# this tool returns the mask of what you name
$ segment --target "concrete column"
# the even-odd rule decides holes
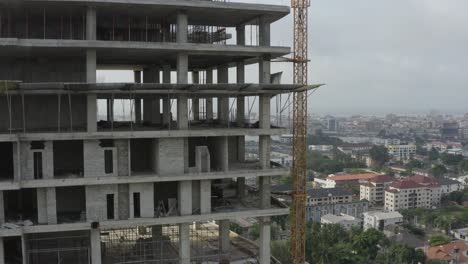
[[[0,191],[0,225],[2,225],[5,221],[5,213],[4,200],[3,191]]]
[[[258,219],[259,223],[260,232],[259,241],[259,264],[270,264],[271,260],[271,252],[270,248],[271,236],[270,217],[262,217]]]
[[[267,84],[270,83],[271,77],[271,67],[270,62],[271,58],[267,55],[260,57],[259,68],[259,83],[263,84]],[[267,22],[264,17],[261,17],[259,21],[259,45],[262,46],[269,46],[271,45],[270,36],[270,23]]]
[[[191,263],[190,258],[190,226],[189,222],[184,224],[179,224],[179,263],[182,264],[189,264]]]
[[[169,96],[163,96],[163,124],[170,124],[171,119],[170,98],[167,97]],[[163,83],[168,84],[172,83],[171,82],[171,69],[170,65],[166,65],[168,64],[164,65],[163,66]]]
[[[137,124],[141,124],[142,119],[141,102],[141,98],[136,98],[134,99],[135,117],[135,121]]]
[[[271,97],[268,95],[259,95],[259,128],[262,129],[269,129],[271,128],[271,124],[270,117],[271,115],[270,110],[271,112],[270,107]]]
[[[114,121],[114,114],[113,110],[114,108],[114,104],[113,99],[108,99],[106,100],[107,104],[107,120],[110,122]]]
[[[97,132],[97,96],[94,94],[87,94],[87,132]],[[96,83],[96,50],[86,50],[86,77],[87,83]]]
[[[201,214],[207,214],[211,213],[211,180],[201,180],[200,183],[200,196],[201,194],[200,201]]]
[[[135,71],[134,72],[134,82],[137,83],[142,83],[141,72],[142,71],[137,70]]]
[[[88,6],[87,8],[86,17],[86,39],[89,40],[96,40],[96,33],[97,29],[96,22],[96,8],[92,6]]]
[[[179,11],[177,15],[177,28],[176,39],[178,43],[186,43],[188,40],[188,18],[187,14],[183,11]]]
[[[220,154],[221,156],[220,158],[222,163],[221,165],[221,169],[224,171],[228,171],[229,169],[229,152],[228,145],[229,147],[228,141],[228,137],[220,137],[220,141],[219,146],[221,150]]]
[[[243,96],[237,96],[237,107],[236,112],[237,110],[236,117],[236,124],[239,128],[243,128],[244,127],[245,119],[245,97]]]
[[[226,65],[222,65],[217,68],[218,85],[219,84],[227,84],[229,81],[229,76],[228,67]]]
[[[196,121],[200,120],[199,102],[199,98],[197,97],[193,98],[192,99],[192,110],[193,116]],[[193,71],[192,74],[192,83],[195,84],[199,84],[200,82],[199,76],[199,72],[197,71]]]
[[[185,53],[179,53],[177,56],[177,84],[187,84],[188,82],[188,55]]]
[[[260,208],[263,209],[267,209],[271,207],[271,177],[269,176],[263,176],[258,178],[259,183],[260,197]]]
[[[160,225],[156,226],[152,226],[151,230],[152,234],[152,244],[153,254],[153,258],[155,258],[159,257],[160,251],[159,253],[158,249],[161,250],[162,244],[161,242],[163,233],[162,230],[162,226]]]
[[[271,137],[268,135],[262,135],[260,136],[259,137],[259,155],[260,165],[262,169],[269,169],[270,167],[270,162],[271,142]]]
[[[229,97],[218,97],[218,119],[220,123],[224,125],[228,125],[229,121]],[[228,83],[228,67],[223,65],[223,66],[218,67],[218,84]]]
[[[4,247],[3,238],[0,238],[0,264],[5,264],[5,260]]]
[[[245,97],[243,96],[238,96],[237,99],[237,111],[236,116],[237,122],[236,122],[238,127],[243,127],[244,125],[245,111]],[[240,84],[244,84],[245,82],[245,65],[244,61],[239,61],[236,63],[236,67],[237,83]],[[236,27],[237,37],[237,45],[245,45],[245,25],[240,25]]]
[[[180,181],[178,187],[178,198],[179,212],[181,216],[192,215],[192,181]]]
[[[178,115],[177,121],[179,129],[188,129],[188,100],[187,95],[178,95],[177,112],[177,117]],[[177,55],[177,84],[188,84],[188,57],[186,53],[181,53]]]
[[[92,264],[101,264],[102,262],[101,251],[101,247],[100,230],[98,229],[91,229],[90,231],[91,251],[91,260]]]
[[[181,216],[190,215],[192,214],[192,181],[180,181],[179,184],[178,196],[179,212]],[[187,224],[179,224],[179,263],[188,264],[190,263],[190,224],[186,223]]]
[[[245,196],[246,189],[245,188],[245,177],[238,177],[237,180],[237,194],[239,199],[242,200]]]
[[[229,238],[230,230],[230,224],[229,220],[220,220],[219,222],[218,220],[219,230],[219,250],[222,256],[220,260],[225,261],[222,263],[226,263],[226,261],[229,261],[230,243],[230,236]]]
[[[207,97],[206,100],[206,107],[205,105],[206,111],[206,120],[208,121],[212,121],[213,119],[213,98],[209,97]],[[213,70],[212,68],[208,68],[206,71],[206,84],[213,84]]]
[[[22,260],[22,264],[28,264],[28,258],[24,256],[27,256],[27,245],[25,235],[24,233],[22,236],[21,234],[21,247],[22,257],[23,255]]]
[[[47,198],[47,221],[49,225],[53,224],[57,224],[57,208],[56,191],[55,187],[49,187],[51,188],[47,188],[46,192]]]
[[[237,45],[245,45],[245,25],[240,25],[236,26],[236,39]]]

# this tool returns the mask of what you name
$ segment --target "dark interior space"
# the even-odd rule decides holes
[[[86,205],[85,190],[84,186],[76,186],[72,187],[56,187],[57,207],[57,217],[58,223],[65,223],[82,222],[86,221]]]
[[[155,215],[156,217],[160,217],[173,215],[177,215],[178,183],[176,182],[158,182],[154,184],[154,193]]]
[[[131,172],[154,172],[156,168],[153,168],[153,163],[152,161],[154,156],[153,149],[153,139],[131,139]]]
[[[21,221],[29,220],[36,224],[37,220],[37,200],[36,189],[22,189],[20,190],[14,190],[4,191],[4,198],[5,214],[6,222],[14,223]]]
[[[54,141],[53,146],[54,172],[54,176],[59,178],[78,177],[83,177],[84,171],[84,162],[83,145],[83,141],[79,140],[72,140],[70,141]]]
[[[13,149],[13,143],[11,142],[3,142],[1,143],[0,144],[0,161],[1,159],[0,166],[0,181],[3,180],[12,180],[14,177],[14,170]]]
[[[12,264],[22,264],[22,248],[21,237],[4,237],[3,240],[4,245],[5,263]]]
[[[85,231],[75,231],[71,232],[66,232],[42,233],[27,235],[28,260],[30,264],[41,264],[45,263],[52,264],[68,263],[73,264],[89,264],[89,251],[90,243],[89,232]]]

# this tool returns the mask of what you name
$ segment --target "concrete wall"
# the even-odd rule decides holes
[[[155,151],[157,158],[157,172],[159,175],[178,174],[184,174],[184,138],[162,138],[157,140],[157,144],[155,144]]]
[[[42,161],[43,175],[43,179],[52,179],[54,176],[53,168],[54,164],[53,157],[53,141],[48,141],[44,142],[44,149],[31,149],[31,141],[20,142],[20,150],[21,156],[20,154],[21,164],[21,176],[23,180],[30,180],[34,179],[34,152],[42,152]]]
[[[116,147],[117,151],[117,158],[118,176],[128,176],[129,174],[129,150],[128,146],[129,142],[127,139],[120,139],[114,141],[114,146]]]
[[[129,184],[129,199],[130,203],[129,206],[129,214],[130,218],[135,218],[134,213],[134,204],[133,193],[140,193],[140,207],[141,217],[145,217],[150,218],[154,217],[154,185],[149,183],[139,183],[137,184]]]
[[[5,59],[0,61],[0,79],[7,80],[20,80],[24,82],[85,82],[86,78],[85,74],[86,70],[85,65],[85,56],[81,57],[74,57],[54,59],[48,58],[35,58],[33,57],[17,59]]]
[[[119,216],[119,192],[118,185],[100,185],[98,186],[86,186],[86,209],[87,221],[103,221],[107,220],[107,201],[106,194],[114,194],[114,215],[117,220]]]
[[[84,177],[93,177],[114,176],[118,176],[118,152],[117,148],[113,147],[104,147],[100,146],[101,142],[98,140],[83,140],[84,162]],[[106,150],[112,150],[113,154],[113,173],[105,174],[105,158],[104,151]]]

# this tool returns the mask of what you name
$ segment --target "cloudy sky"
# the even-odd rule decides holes
[[[310,36],[310,83],[327,83],[310,98],[311,110],[320,113],[342,114],[347,113],[363,113],[384,114],[389,112],[400,113],[425,113],[432,109],[452,113],[461,113],[468,112],[468,31],[467,0],[312,0],[309,25]],[[272,45],[291,45],[291,37],[292,20],[291,16],[272,25]],[[291,82],[291,65],[275,63],[272,71],[284,71],[284,82]],[[238,2],[247,2],[289,4],[290,0],[234,0]],[[246,78],[254,79],[254,75]]]

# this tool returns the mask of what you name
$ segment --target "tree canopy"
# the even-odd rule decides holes
[[[382,146],[373,146],[370,150],[369,154],[374,164],[374,167],[381,168],[390,158],[387,147]]]

